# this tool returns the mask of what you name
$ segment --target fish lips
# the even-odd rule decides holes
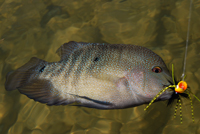
[[[167,100],[171,98],[174,92],[174,89],[168,86],[172,85],[174,84],[171,84],[167,86],[165,85],[164,84],[163,89],[169,87],[169,88],[158,97],[157,100]],[[171,83],[171,82],[170,81],[170,83]]]
[[[162,84],[163,86],[162,90],[166,88],[169,87],[166,91],[161,94],[158,98],[158,100],[167,100],[171,98],[174,92],[174,88],[172,87],[170,87],[168,86],[173,85],[176,83],[176,80],[174,84],[173,80],[171,74],[170,74],[167,72],[165,72],[166,82],[168,84]]]
[[[171,98],[173,93],[174,93],[174,91],[170,89],[168,89],[168,90],[161,94],[158,98],[158,100],[167,100]]]

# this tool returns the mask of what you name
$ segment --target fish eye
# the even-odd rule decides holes
[[[39,71],[40,73],[43,72],[46,66],[43,66]]]
[[[161,67],[157,66],[155,67],[154,68],[153,66],[152,71],[156,73],[161,73],[162,71]]]

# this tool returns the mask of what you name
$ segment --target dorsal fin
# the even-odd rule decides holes
[[[62,60],[73,53],[75,51],[79,49],[84,47],[85,46],[89,45],[89,43],[80,42],[70,41],[71,42],[65,43],[59,48],[58,49],[56,52],[61,58],[61,60]]]

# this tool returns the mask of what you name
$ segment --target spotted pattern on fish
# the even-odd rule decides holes
[[[109,109],[126,108],[136,106],[150,102],[157,93],[162,90],[164,85],[169,85],[172,80],[171,76],[163,60],[156,54],[150,50],[141,46],[120,44],[108,44],[76,42],[69,42],[62,45],[56,52],[61,57],[61,61],[49,63],[34,57],[27,63],[18,69],[8,74],[6,79],[5,88],[9,91],[16,89],[21,93],[36,101],[50,105],[64,105],[68,104],[88,107],[92,108]],[[165,100],[171,98],[172,91],[168,90],[160,96],[157,100]],[[160,73],[153,72],[152,69],[157,66],[162,68],[162,72]]]

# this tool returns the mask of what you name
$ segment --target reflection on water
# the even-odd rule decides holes
[[[67,0],[68,1],[58,0],[44,1],[38,0],[0,0],[0,68],[1,72],[0,77],[0,133],[17,134],[25,133],[28,134],[52,134],[56,133],[63,134],[69,133],[80,134],[84,133],[91,134],[111,133],[115,134],[120,133],[124,134],[163,133],[163,134],[178,133],[186,134],[191,133],[200,133],[200,114],[199,102],[193,98],[195,123],[192,123],[190,104],[189,100],[183,99],[183,124],[180,124],[179,116],[173,120],[173,116],[175,104],[170,107],[166,107],[166,102],[158,102],[152,105],[147,112],[144,112],[145,105],[133,108],[117,110],[100,110],[81,107],[65,106],[49,106],[35,102],[24,95],[20,94],[17,90],[10,92],[5,91],[4,85],[6,73],[19,67],[25,63],[33,56],[49,61],[58,61],[59,57],[55,53],[56,49],[60,47],[63,43],[70,41],[115,43],[135,44],[147,47],[154,51],[162,57],[170,69],[173,62],[175,69],[175,75],[178,79],[182,73],[182,68],[189,10],[189,0],[168,1],[152,0],[147,0],[143,1],[139,0]],[[197,0],[193,2],[190,43],[188,51],[186,71],[187,76],[186,80],[194,93],[200,98],[199,90],[200,76],[200,51],[200,2]]]

